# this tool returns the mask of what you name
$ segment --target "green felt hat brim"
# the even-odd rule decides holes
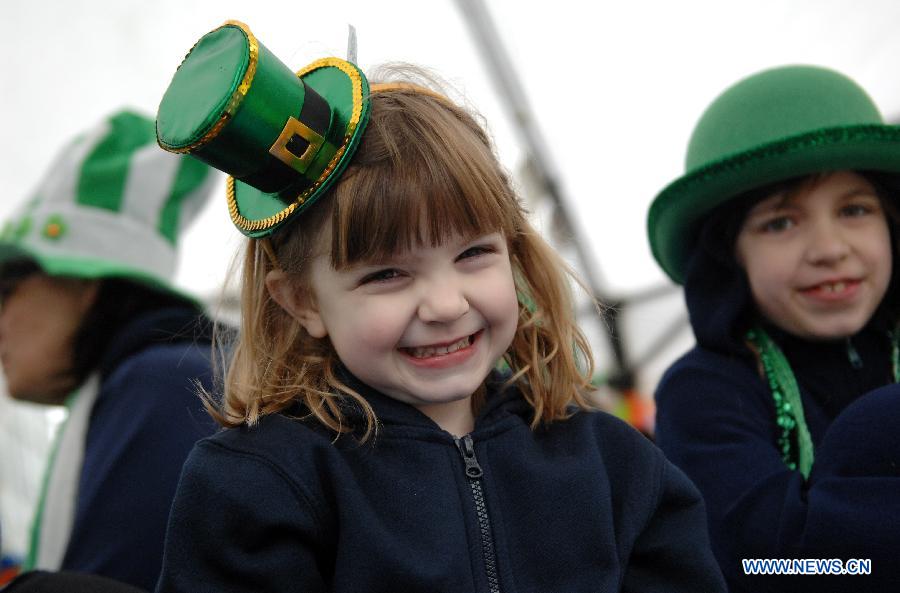
[[[172,294],[185,300],[199,308],[203,308],[203,303],[194,296],[177,288],[157,277],[137,269],[106,260],[83,258],[50,257],[23,246],[11,243],[0,242],[0,271],[6,263],[17,261],[29,261],[34,263],[47,275],[91,280],[95,279],[116,278],[132,281],[158,291]]]
[[[297,75],[327,101],[332,107],[338,120],[347,124],[337,131],[341,136],[331,139],[339,150],[325,172],[313,186],[300,190],[284,190],[268,193],[232,177],[228,179],[230,206],[233,221],[244,234],[250,237],[262,237],[270,234],[287,220],[308,208],[335,182],[350,161],[367,122],[369,112],[368,105],[369,86],[366,78],[353,64],[341,61],[345,68],[352,68],[358,79],[358,87],[354,90],[354,81],[348,73],[338,67],[329,65],[316,66],[317,62],[313,63],[308,71],[302,71]],[[247,228],[254,223],[259,223],[265,221],[260,228]],[[359,112],[354,123],[354,109]],[[328,63],[328,59],[319,62]]]
[[[900,127],[873,124],[827,128],[792,136],[731,155],[693,170],[671,183],[654,199],[649,212],[647,225],[652,253],[666,274],[676,283],[683,284],[689,258],[697,241],[702,221],[713,209],[742,193],[767,184],[818,172],[846,170],[867,170],[900,173]]]

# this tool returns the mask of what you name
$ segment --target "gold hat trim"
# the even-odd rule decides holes
[[[337,150],[320,176],[313,184],[296,197],[294,201],[282,210],[271,216],[258,220],[251,220],[240,214],[235,195],[235,179],[231,176],[227,176],[226,187],[229,214],[234,224],[244,230],[251,232],[265,230],[282,222],[309,198],[328,178],[343,156],[349,143],[352,138],[361,118],[363,103],[362,77],[356,67],[341,59],[332,57],[318,60],[308,65],[296,73],[299,78],[322,67],[336,67],[351,79],[352,89],[353,109],[342,144]]]
[[[248,38],[249,60],[248,67],[237,88],[232,94],[227,104],[216,122],[208,132],[198,140],[184,147],[174,147],[167,145],[165,149],[177,153],[189,153],[205,145],[215,138],[232,118],[248,93],[257,69],[259,56],[259,45],[257,40],[246,24],[236,20],[228,20],[220,27],[214,30],[216,31],[228,26],[233,26],[242,30]],[[187,58],[196,46],[196,44],[188,53]]]

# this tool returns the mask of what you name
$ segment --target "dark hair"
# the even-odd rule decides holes
[[[896,269],[900,263],[900,175],[893,174],[876,171],[862,171],[858,173],[866,178],[874,187],[885,212],[891,241],[893,262],[892,273],[888,288],[883,299],[876,312],[879,321],[891,331],[900,323],[900,272]]]
[[[123,326],[133,319],[147,312],[169,308],[193,308],[199,315],[201,311],[198,305],[184,297],[121,278],[101,278],[96,300],[84,317],[74,339],[72,373],[77,385],[81,384],[91,372],[97,369],[112,339]]]
[[[35,273],[41,272],[41,268],[32,260],[28,259],[16,259],[7,261],[0,265],[0,307],[15,289],[19,283],[29,276]]]

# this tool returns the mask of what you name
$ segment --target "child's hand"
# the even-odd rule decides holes
[[[816,454],[811,481],[832,476],[852,477],[875,476],[896,476],[900,480],[900,384],[892,384],[867,393],[848,406],[835,420],[829,428]]]

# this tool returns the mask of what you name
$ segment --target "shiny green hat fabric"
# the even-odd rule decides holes
[[[0,231],[0,265],[19,259],[34,261],[46,274],[86,278],[123,277],[179,294],[172,284],[176,268],[178,238],[205,205],[215,180],[211,168],[193,159],[167,153],[157,146],[153,119],[137,112],[125,110],[110,115],[69,142],[53,162],[31,197],[5,223]]]
[[[309,207],[325,192],[345,168],[357,146],[368,119],[368,81],[356,65],[337,58],[320,59],[295,74],[257,40],[246,25],[231,20],[199,39],[177,70],[159,106],[157,118],[157,140],[164,149],[193,156],[229,174],[227,194],[230,217],[239,230],[250,237],[265,237],[289,219]]]
[[[684,175],[670,184],[657,195],[650,208],[648,219],[648,235],[653,255],[664,271],[677,283],[681,283],[702,222],[711,210],[744,192],[771,183],[810,173],[839,170],[872,170],[900,173],[900,127],[886,125],[875,104],[863,89],[846,76],[825,68],[810,66],[785,66],[761,72],[744,79],[722,93],[704,112],[694,130],[688,145]]]

